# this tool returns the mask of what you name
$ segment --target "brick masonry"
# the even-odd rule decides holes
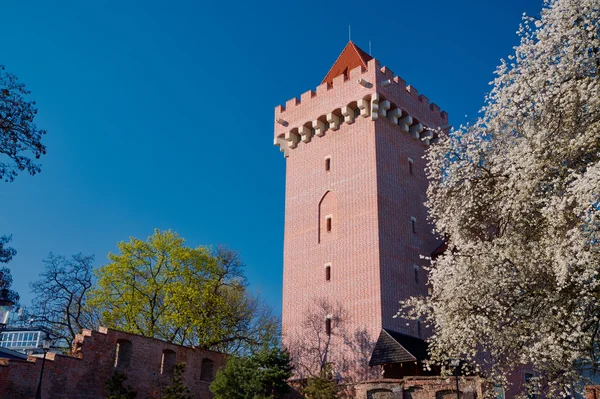
[[[194,398],[210,398],[209,385],[217,370],[223,367],[226,361],[226,355],[217,352],[176,345],[159,340],[140,336],[119,331],[100,328],[100,331],[85,330],[76,337],[71,356],[56,354],[51,352],[47,354],[42,385],[42,398],[47,399],[98,399],[107,397],[105,386],[115,369],[116,348],[118,342],[131,342],[131,349],[128,364],[118,368],[128,376],[125,384],[136,390],[138,399],[157,398],[162,390],[172,382],[172,374],[165,370],[161,375],[161,366],[164,352],[174,355],[175,364],[186,363],[184,379],[186,385],[191,391]],[[42,359],[31,356],[25,361],[0,359],[0,398],[29,399],[35,397],[41,369]],[[208,366],[212,360],[212,372],[207,374]],[[205,366],[205,372],[202,376],[203,361]]]
[[[585,398],[588,399],[600,399],[600,386],[586,386],[585,391]]]
[[[383,327],[417,336],[421,333],[415,323],[393,317],[399,309],[399,301],[413,295],[425,294],[427,281],[423,266],[421,255],[429,255],[439,244],[426,221],[425,195],[427,186],[423,157],[427,144],[384,116],[360,115],[341,124],[338,130],[328,129],[322,137],[315,135],[306,143],[294,137],[297,131],[327,120],[330,114],[341,116],[345,106],[358,111],[360,101],[370,101],[377,96],[390,102],[390,111],[397,108],[414,119],[412,123],[435,129],[448,125],[448,115],[423,96],[375,59],[370,59],[366,68],[359,66],[331,80],[275,109],[275,140],[286,156],[286,186],[282,326],[284,340],[298,332],[305,316],[318,297],[343,304],[350,314],[349,329],[366,328],[374,342]],[[331,263],[331,280],[325,280],[324,265]],[[331,232],[326,231],[327,215],[333,216]],[[330,171],[325,168],[325,158],[330,158]],[[412,231],[411,217],[416,220],[416,230]],[[413,161],[412,174],[409,168],[409,157]]]
[[[456,380],[452,377],[407,377],[400,380],[393,380],[389,379],[383,380],[368,381],[354,385],[354,398],[359,399],[456,399]],[[485,386],[484,380],[478,377],[461,377],[459,380],[459,387],[460,397],[464,399],[474,399],[483,397]]]

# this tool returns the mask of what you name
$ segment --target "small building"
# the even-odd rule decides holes
[[[32,326],[28,327],[12,327],[8,326],[0,335],[0,347],[9,349],[13,351],[20,352],[24,354],[29,354],[41,352],[42,341],[52,333],[49,330],[43,327]]]
[[[372,353],[369,363],[370,367],[379,366],[383,368],[383,378],[399,379],[409,376],[432,376],[439,375],[439,369],[424,370],[423,363],[427,358],[427,342],[422,339],[388,329],[382,329]]]

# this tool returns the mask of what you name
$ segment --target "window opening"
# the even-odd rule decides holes
[[[206,358],[202,360],[201,371],[200,379],[203,381],[212,381],[214,377],[213,378],[214,368],[214,361],[210,359]]]
[[[331,165],[331,158],[329,157],[328,156],[325,160],[325,169],[326,171],[330,171]]]
[[[326,281],[330,281],[331,279],[331,267],[330,265],[326,265],[325,268],[325,277]]]
[[[172,350],[166,349],[162,351],[161,371],[161,375],[172,375],[174,371],[175,364],[176,358],[176,353]]]
[[[419,284],[419,267],[418,265],[414,265],[414,277],[415,283]]]
[[[356,117],[360,116],[360,110],[359,108],[355,108],[354,111],[354,116]]]
[[[410,158],[408,158],[408,162],[409,172],[410,175],[413,175],[413,160]]]
[[[326,219],[326,230],[327,232],[331,232],[332,230],[332,217],[330,216],[329,215]]]
[[[131,359],[132,351],[132,344],[129,340],[119,339],[117,342],[115,352],[115,361],[114,368],[121,369],[129,367]]]
[[[411,218],[411,229],[413,234],[417,233],[416,232],[416,218],[412,217]]]
[[[325,326],[326,334],[327,336],[331,336],[331,318],[332,317],[328,316],[327,317],[325,320]]]

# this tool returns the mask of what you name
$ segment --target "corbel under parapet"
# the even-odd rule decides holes
[[[295,128],[285,133],[285,138],[288,142],[289,144],[289,148],[292,149],[296,148],[298,143],[300,139],[297,128]]]
[[[301,126],[298,130],[299,133],[301,137],[301,141],[305,143],[306,143],[310,142],[312,137],[313,131],[311,127],[303,126]]]
[[[409,132],[409,127],[413,122],[413,118],[409,115],[405,117],[398,120],[398,124],[402,132],[407,133]]]
[[[422,124],[420,123],[419,123],[412,125],[409,129],[410,133],[413,138],[418,139],[420,138],[420,134],[424,129]]]
[[[343,116],[344,114],[344,119],[345,123],[349,124],[353,124],[355,121],[354,109],[348,106],[344,106],[341,110]]]
[[[387,118],[387,109],[388,111],[391,107],[391,103],[387,100],[383,100],[385,101],[380,101],[379,105],[380,111],[379,111],[381,116],[385,118],[386,116]]]
[[[402,111],[400,108],[396,108],[389,112],[388,113],[388,118],[392,123],[397,125],[398,124],[398,120],[401,116],[402,115]]]
[[[361,99],[357,101],[358,108],[360,109],[360,115],[365,118],[369,116],[370,114],[370,105],[368,100],[364,99]]]
[[[340,117],[333,113],[328,113],[326,118],[330,125],[330,129],[334,131],[338,130],[340,126]]]
[[[374,93],[371,97],[371,116],[372,120],[377,120],[379,115],[379,95],[378,93]]]
[[[319,120],[315,120],[312,122],[312,126],[315,131],[315,135],[319,137],[320,137],[324,136],[325,132],[325,123]]]

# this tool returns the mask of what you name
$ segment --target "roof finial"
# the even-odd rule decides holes
[[[369,55],[372,56],[371,49],[371,42],[369,39]]]
[[[349,34],[349,42],[351,42],[351,25],[349,24],[348,32]]]

